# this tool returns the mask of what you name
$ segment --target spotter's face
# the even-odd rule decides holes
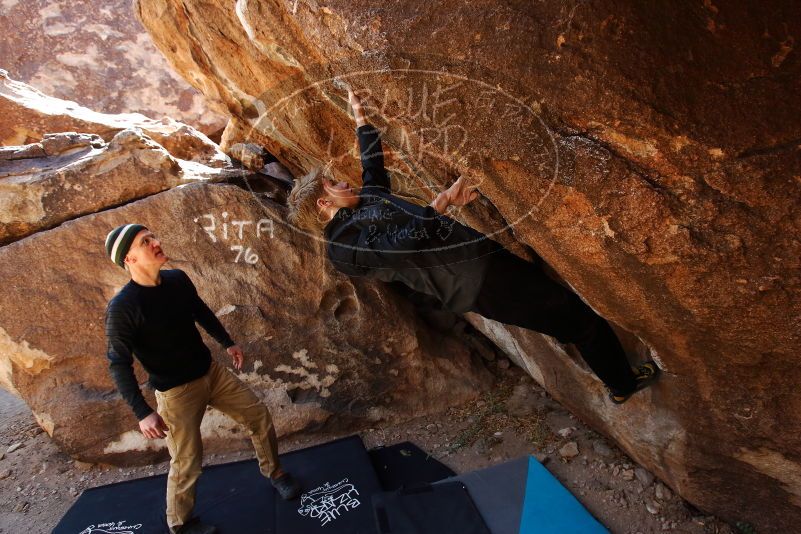
[[[167,262],[169,258],[163,252],[160,242],[151,231],[144,229],[137,234],[125,258],[126,263],[130,266],[135,265],[146,268],[153,266],[160,266]]]

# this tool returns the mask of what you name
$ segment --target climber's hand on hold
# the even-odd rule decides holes
[[[439,214],[444,214],[449,206],[465,206],[474,200],[479,196],[475,186],[471,186],[462,175],[448,189],[440,193],[430,204]]]
[[[464,176],[460,176],[445,192],[448,197],[448,201],[449,205],[460,206],[465,206],[474,200],[478,197],[478,193],[476,190],[476,186],[470,186]]]
[[[367,123],[366,118],[364,113],[361,99],[354,91],[349,85],[347,85],[348,95],[350,105],[353,110],[354,116],[356,122],[357,128]]]

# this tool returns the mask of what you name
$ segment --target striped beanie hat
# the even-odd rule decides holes
[[[117,227],[108,233],[105,243],[106,253],[114,263],[123,268],[124,268],[124,259],[132,243],[135,236],[142,230],[147,228],[139,224],[125,224]]]

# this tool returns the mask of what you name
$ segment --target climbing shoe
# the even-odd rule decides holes
[[[296,498],[300,492],[300,486],[289,473],[285,473],[278,478],[270,479],[273,486],[284,500],[290,500]]]
[[[634,370],[636,383],[636,387],[633,391],[626,393],[621,393],[609,390],[609,398],[616,404],[621,404],[627,401],[634,393],[651,385],[656,381],[660,373],[660,369],[652,359],[640,365]]]

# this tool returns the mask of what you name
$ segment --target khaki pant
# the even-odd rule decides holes
[[[206,376],[163,392],[156,391],[157,410],[169,429],[166,440],[171,459],[167,485],[167,523],[172,528],[183,525],[191,516],[195,498],[196,482],[201,473],[202,455],[202,445],[200,427],[207,405],[213,406],[247,428],[251,437],[258,460],[261,473],[269,478],[279,466],[276,436],[271,417],[267,408],[254,393],[227,369],[213,360]]]

